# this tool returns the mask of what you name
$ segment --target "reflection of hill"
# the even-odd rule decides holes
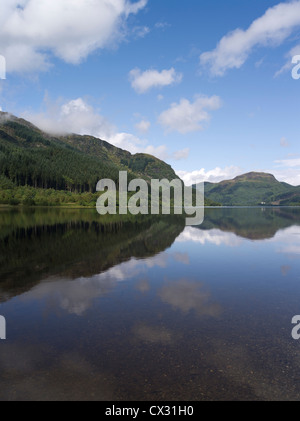
[[[184,218],[172,216],[168,217],[156,217],[144,216],[138,217],[127,216],[122,219],[114,217],[103,218],[91,211],[72,211],[67,210],[42,212],[37,210],[30,213],[17,212],[0,212],[0,286],[1,294],[4,298],[24,292],[46,277],[59,274],[73,278],[89,276],[100,273],[132,257],[141,258],[153,256],[171,246],[178,235],[183,231],[185,222]]]
[[[286,228],[293,225],[300,225],[300,209],[294,208],[219,208],[215,209],[205,209],[205,221],[201,226],[197,227],[202,230],[219,229],[226,232],[231,232],[241,237],[256,240],[265,239],[274,237],[278,230]]]

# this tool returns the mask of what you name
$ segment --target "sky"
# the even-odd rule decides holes
[[[300,0],[288,1],[258,0],[172,0],[0,0],[0,109],[26,119],[48,132],[56,134],[71,132],[96,136],[133,153],[142,152],[152,154],[169,163],[187,184],[204,181],[218,182],[251,171],[261,171],[274,174],[279,181],[300,185],[299,111],[300,101],[300,79],[295,78],[300,72],[292,61],[295,56],[300,55]]]

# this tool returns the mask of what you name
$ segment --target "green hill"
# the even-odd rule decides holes
[[[72,135],[56,137],[49,136],[25,120],[12,116],[7,119],[3,119],[7,114],[0,112],[0,119],[0,143],[0,174],[6,177],[18,185],[31,185],[35,187],[52,188],[59,190],[67,189],[75,192],[94,191],[97,181],[102,178],[110,178],[117,181],[119,170],[128,171],[134,179],[138,176],[146,179],[155,178],[166,178],[170,180],[178,177],[169,165],[152,156],[144,154],[133,155],[102,140],[89,136]]]
[[[283,182],[279,182],[273,175],[264,173],[251,172],[237,177],[232,180],[228,180],[217,183],[205,183],[205,198],[221,203],[224,206],[257,206],[261,205],[272,206],[300,206],[300,187],[295,187]]]
[[[150,155],[140,153],[133,155],[127,151],[115,147],[107,142],[91,136],[82,136],[74,134],[58,138],[63,142],[76,149],[88,156],[96,157],[103,162],[109,162],[117,167],[134,174],[135,177],[139,177],[149,181],[152,179],[161,179],[165,178],[171,181],[176,178],[178,178],[171,166],[160,160]]]
[[[0,112],[0,204],[20,204],[35,205],[78,203],[82,205],[93,204],[96,200],[95,188],[99,179],[108,178],[114,180],[117,185],[119,178],[119,171],[128,171],[128,179],[142,178],[149,182],[151,178],[172,180],[178,178],[170,165],[152,156],[144,154],[133,155],[102,140],[89,136],[81,136],[73,134],[66,136],[51,136],[43,132],[29,122],[6,113]]]

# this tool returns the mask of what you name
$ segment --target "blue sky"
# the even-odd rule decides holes
[[[300,81],[292,78],[292,57],[300,54],[300,1],[244,0],[184,0],[2,0],[0,8],[0,54],[6,58],[6,80],[0,80],[0,105],[3,110],[28,119],[43,129],[52,133],[69,131],[97,136],[134,153],[143,152],[151,153],[168,162],[187,183],[204,180],[219,181],[249,171],[272,172],[279,180],[300,186],[299,116]]]

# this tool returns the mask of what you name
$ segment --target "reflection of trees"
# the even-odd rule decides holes
[[[232,232],[242,237],[250,239],[265,239],[274,237],[278,230],[295,225],[300,225],[300,208],[227,208],[207,209],[205,210],[205,218],[204,222],[201,226],[197,227],[202,230],[210,230],[216,228],[228,232]]]
[[[175,216],[161,217],[142,216],[138,217],[127,216],[123,218],[110,217],[104,218],[92,211],[59,211],[55,210],[42,212],[37,211],[31,212],[0,212],[0,285],[2,298],[24,292],[44,278],[49,276],[58,274],[73,278],[88,276],[100,273],[132,257],[141,258],[153,256],[171,246],[174,241],[184,228],[185,218]]]

